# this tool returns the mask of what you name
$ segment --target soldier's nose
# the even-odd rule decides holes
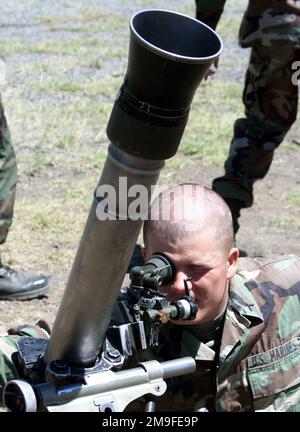
[[[188,277],[185,273],[181,272],[177,272],[174,280],[172,284],[171,283],[171,288],[172,292],[176,293],[180,295],[185,295],[185,281]]]

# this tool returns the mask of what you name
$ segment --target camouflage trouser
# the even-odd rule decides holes
[[[17,354],[17,339],[22,336],[39,338],[48,339],[50,335],[44,329],[37,325],[24,324],[19,326],[14,327],[8,330],[8,336],[0,336],[0,407],[3,403],[3,390],[7,382],[13,379],[19,378],[19,374],[15,364],[14,360]]]
[[[292,83],[292,75],[295,71],[291,67],[293,62],[300,59],[300,50],[285,46],[275,48],[257,47],[252,48],[249,66],[246,74],[243,100],[245,107],[245,118],[237,119],[234,125],[234,135],[231,143],[229,155],[225,163],[225,175],[213,181],[213,189],[219,193],[228,203],[232,210],[235,224],[235,232],[238,228],[237,219],[241,208],[250,207],[253,202],[253,185],[256,180],[261,179],[266,175],[270,167],[275,150],[283,140],[286,134],[297,118],[298,92],[298,87]]]
[[[13,355],[17,352],[16,345],[16,340],[18,336],[4,336],[0,338],[0,407],[2,404],[2,396],[4,387],[9,380],[15,379],[19,377],[17,370],[12,359]]]
[[[12,223],[13,212],[17,179],[17,167],[15,153],[12,145],[10,133],[4,113],[4,110],[0,99],[0,244],[5,242],[9,229]]]

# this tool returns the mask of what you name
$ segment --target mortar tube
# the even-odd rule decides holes
[[[148,189],[147,203],[150,199],[150,188],[156,184],[165,160],[176,154],[187,122],[191,103],[196,89],[213,61],[222,52],[222,42],[217,34],[206,25],[186,15],[164,10],[146,10],[133,15],[130,25],[130,41],[127,72],[115,102],[107,127],[107,135],[111,143],[101,178],[98,187],[109,187],[116,192],[117,201],[125,194],[119,190],[119,181],[121,177],[127,178],[128,188],[139,185]],[[141,228],[142,220],[133,220],[125,217],[130,205],[130,200],[126,203],[121,200],[121,205],[110,214],[118,220],[99,220],[96,214],[105,200],[100,202],[95,195],[86,225],[58,312],[45,356],[45,362],[61,359],[73,366],[84,367],[93,366],[103,342],[108,323]]]
[[[130,155],[110,144],[106,161],[94,198],[78,250],[56,318],[47,350],[45,359],[47,363],[53,360],[63,359],[73,366],[88,367],[93,365],[102,345],[107,327],[129,262],[140,231],[143,220],[131,220],[127,216],[127,210],[134,198],[128,197],[120,196],[120,179],[126,179],[128,190],[134,185],[139,185],[146,188],[148,197],[147,206],[151,195],[151,189],[156,183],[160,172],[164,165],[164,161],[153,161]],[[102,202],[97,199],[97,190],[102,184],[109,191],[108,185],[116,191],[116,200],[112,199],[112,205],[115,201],[118,208],[109,208],[109,217],[113,220],[99,220],[96,213],[103,212]]]

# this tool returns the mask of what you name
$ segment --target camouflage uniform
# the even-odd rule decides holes
[[[5,116],[3,107],[0,96],[0,244],[5,242],[9,229],[12,223],[13,212],[17,179],[17,167],[15,153],[12,145],[10,133]]]
[[[238,273],[230,281],[230,298],[220,336],[219,349],[214,351],[209,343],[200,341],[192,326],[170,326],[163,338],[166,342],[160,349],[158,354],[162,360],[190,355],[196,359],[197,371],[193,374],[169,380],[166,394],[156,400],[158,411],[193,411],[205,408],[211,411],[300,411],[300,258],[291,256],[271,259],[257,258],[240,258]],[[143,410],[143,399],[131,404],[130,410]]]
[[[234,133],[228,158],[225,163],[225,175],[213,181],[213,189],[219,193],[228,203],[233,213],[236,233],[238,229],[237,219],[241,208],[250,207],[253,203],[253,185],[256,180],[261,179],[266,175],[270,167],[275,149],[280,145],[288,131],[296,119],[298,102],[298,87],[292,83],[292,75],[296,72],[292,68],[293,62],[300,60],[300,1],[286,0],[250,0],[242,21],[239,34],[240,45],[244,48],[251,47],[251,53],[249,65],[246,72],[243,99],[245,110],[245,118],[237,119],[234,125]],[[226,0],[196,0],[196,18],[215,28],[220,18]]]
[[[2,336],[0,338],[0,407],[3,402],[2,397],[3,389],[7,382],[13,379],[21,378],[19,374],[18,370],[13,360],[14,357],[17,352],[17,339],[23,336],[30,337],[40,338],[44,339],[48,339],[50,335],[50,329],[47,323],[45,323],[43,319],[34,324],[26,324],[11,328],[8,331],[8,335]]]
[[[6,383],[11,380],[20,377],[12,359],[13,355],[16,351],[16,340],[17,336],[2,336],[0,339],[0,407],[2,403],[2,395],[3,389]]]
[[[213,344],[197,337],[197,328],[192,326],[171,326],[163,328],[160,348],[156,352],[148,353],[146,357],[143,352],[138,360],[147,360],[151,358],[166,360],[191,355],[196,359],[197,369],[194,374],[168,380],[168,388],[166,394],[157,399],[157,411],[193,411],[206,408],[210,411],[300,411],[300,258],[292,256],[273,259],[251,258],[240,258],[238,272],[230,281],[230,298],[223,320]],[[12,360],[15,350],[15,336],[7,336],[0,339],[0,393],[7,380],[19,376]],[[145,397],[131,403],[126,411],[144,411]],[[40,337],[34,330],[25,328],[22,333]]]

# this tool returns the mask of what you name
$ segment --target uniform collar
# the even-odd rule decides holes
[[[263,323],[263,318],[262,314],[254,297],[251,292],[247,287],[247,284],[251,277],[252,272],[243,272],[242,274],[238,274],[233,277],[230,282],[229,297],[229,304],[231,308],[237,316],[237,319],[241,320],[244,325],[248,328],[252,327],[259,324]]]
[[[263,318],[256,301],[247,285],[256,276],[252,274],[250,278],[250,273],[241,275],[240,272],[230,280],[229,297],[222,337],[219,361],[220,367],[219,371],[220,379],[226,375],[232,366],[234,362],[238,363],[248,349],[246,341],[250,335],[256,333],[264,322]],[[231,359],[225,362],[229,358]]]

